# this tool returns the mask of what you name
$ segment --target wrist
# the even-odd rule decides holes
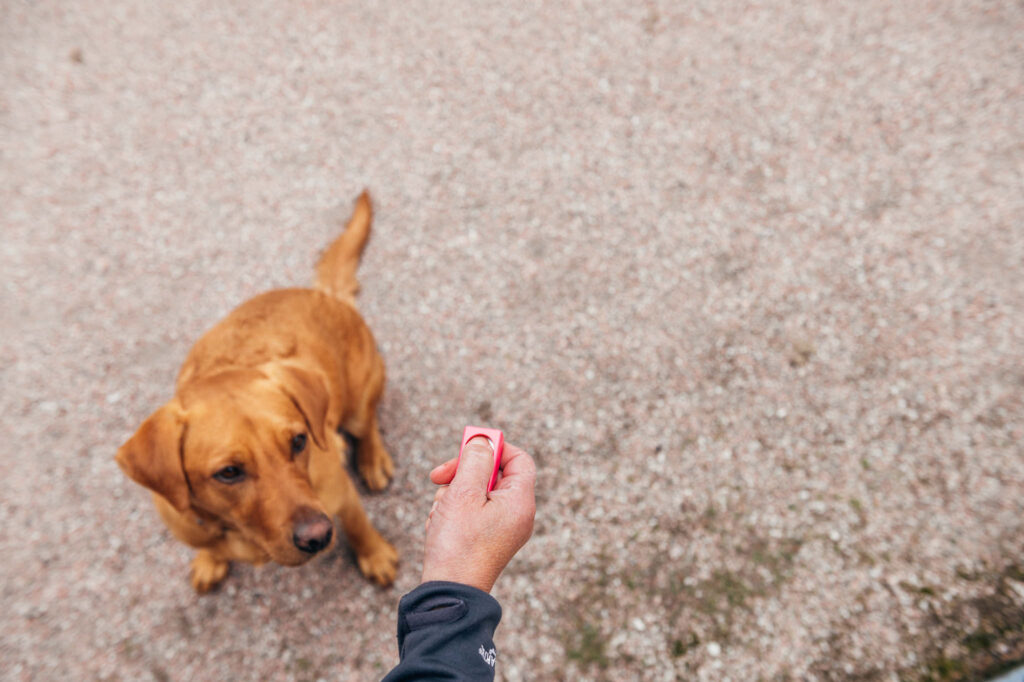
[[[445,567],[429,567],[425,566],[421,576],[421,584],[432,582],[438,582],[457,583],[478,589],[484,592],[489,593],[497,577],[492,578],[478,571],[468,570],[464,567],[455,566]]]

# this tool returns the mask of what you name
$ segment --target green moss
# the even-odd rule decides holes
[[[690,632],[682,639],[674,639],[671,652],[673,657],[678,658],[700,645],[700,641],[695,633]]]
[[[699,628],[703,639],[726,643],[732,638],[734,625],[747,612],[755,608],[755,601],[773,595],[791,577],[803,539],[778,539],[758,536],[753,529],[748,533],[733,536],[731,547],[733,556],[727,567],[724,563],[702,580],[697,580],[698,571],[692,566],[660,565],[649,574],[648,590],[658,593],[667,612],[666,621],[674,633],[664,643],[666,652],[677,658],[687,655],[700,642],[692,632]],[[716,518],[720,521],[733,521],[728,511],[717,509],[710,503],[701,514],[703,522]]]
[[[958,569],[959,578],[982,584],[984,591],[980,596],[939,605],[938,628],[932,635],[934,643],[924,665],[906,678],[927,682],[972,682],[990,679],[1020,665],[1024,660],[1024,610],[1019,603],[1015,589],[1010,583],[1020,572],[1020,566],[1014,565],[1001,570],[970,572]],[[900,584],[903,589],[924,594],[935,594],[931,588]],[[966,622],[978,623],[970,630],[961,629]]]
[[[608,659],[606,655],[606,640],[598,628],[588,623],[583,623],[577,634],[566,648],[566,657],[586,667],[595,665],[604,669],[608,664]]]
[[[1010,565],[1004,572],[1005,577],[1018,582],[1024,582],[1024,566]]]
[[[788,576],[797,554],[803,544],[802,540],[794,539],[788,539],[771,546],[766,541],[759,541],[751,543],[750,558],[751,562],[757,566],[767,568],[772,576],[772,583],[777,584],[784,581]],[[765,593],[767,586],[763,586],[755,591],[759,594]]]
[[[963,661],[942,656],[937,658],[930,662],[929,666],[924,678],[925,682],[951,682],[964,679],[966,677],[968,670],[966,665]]]
[[[716,613],[722,606],[724,602],[730,608],[746,606],[747,599],[751,596],[752,590],[737,573],[720,570],[714,572],[708,580],[702,583],[699,588],[702,610],[708,613]]]
[[[874,557],[868,552],[862,549],[858,548],[856,550],[860,563],[867,566],[873,566],[877,563]]]
[[[956,575],[960,578],[964,580],[972,582],[976,581],[980,578],[980,574],[963,567],[958,567],[956,570]]]
[[[962,644],[971,652],[985,650],[989,649],[999,640],[996,634],[982,630],[967,634],[962,640]]]
[[[918,594],[925,596],[935,596],[936,594],[935,590],[931,587],[926,585],[922,586],[916,586],[906,581],[902,581],[898,584],[903,590],[909,593]]]

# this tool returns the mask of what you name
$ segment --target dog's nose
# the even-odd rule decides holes
[[[325,514],[315,513],[307,515],[302,515],[295,521],[293,533],[293,543],[300,550],[307,553],[314,554],[325,548],[330,544],[333,533],[333,525],[331,521]]]

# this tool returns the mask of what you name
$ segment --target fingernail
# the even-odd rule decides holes
[[[474,452],[491,457],[493,456],[494,450],[493,446],[488,439],[474,438],[467,445],[467,450],[470,452]]]

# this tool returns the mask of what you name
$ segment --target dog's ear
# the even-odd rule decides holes
[[[144,421],[135,434],[119,448],[115,460],[128,477],[165,498],[176,510],[183,511],[189,507],[189,489],[185,477],[181,455],[181,442],[186,421],[184,413],[176,402],[172,401],[160,408]]]
[[[264,366],[264,371],[293,402],[302,414],[310,431],[310,435],[321,450],[326,448],[325,432],[329,397],[325,378],[318,372],[313,372],[291,365],[280,365]]]

